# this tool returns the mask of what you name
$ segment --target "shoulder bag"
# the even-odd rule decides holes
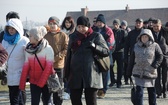
[[[132,84],[131,93],[131,102],[134,104],[132,105],[136,105],[136,88],[132,79],[132,77],[130,77],[130,83]]]
[[[54,93],[58,91],[62,88],[60,83],[59,80],[57,73],[53,73],[55,74],[50,75],[47,81],[47,85],[49,90],[49,92]],[[42,70],[44,70],[44,69],[41,64],[36,54],[35,55],[35,56]]]
[[[110,60],[109,56],[105,57],[100,57],[102,56],[95,55],[94,57],[95,61],[98,66],[98,68],[99,68],[101,72],[107,72],[110,68]]]
[[[110,57],[109,56],[105,57],[103,57],[94,53],[94,58],[95,62],[98,66],[98,68],[99,68],[101,72],[108,72],[106,71],[110,70]],[[92,41],[93,43],[95,39],[97,35],[96,34]]]

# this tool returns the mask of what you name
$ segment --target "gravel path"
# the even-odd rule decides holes
[[[97,103],[99,103],[96,105],[132,105],[131,101],[130,100],[130,88],[132,88],[128,85],[124,85],[119,89],[115,87],[117,86],[111,87],[109,88],[104,99],[97,99]],[[8,93],[6,92],[0,92],[0,105],[9,105]],[[157,99],[157,105],[167,105],[168,101],[168,97],[167,99],[160,98],[162,99]],[[148,101],[146,89],[143,90],[145,90],[144,93],[144,105],[148,105]],[[25,105],[31,105],[30,102],[30,92],[31,91],[27,90],[27,104]],[[70,100],[64,100],[63,103],[63,105],[71,105],[71,104]],[[84,100],[84,96],[82,99],[83,103],[83,105],[86,105]],[[39,104],[42,105],[42,103]]]

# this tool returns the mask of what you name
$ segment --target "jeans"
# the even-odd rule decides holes
[[[40,101],[41,93],[42,95],[42,97],[43,105],[48,105],[51,95],[51,92],[50,94],[47,86],[46,84],[43,88],[40,88],[39,86],[32,84],[30,84],[31,99],[31,105],[39,105]]]
[[[149,105],[157,105],[156,102],[156,91],[154,87],[148,87],[147,89],[148,93],[148,97]],[[143,105],[143,97],[144,87],[138,86],[136,86],[136,101],[137,99],[136,103],[137,101],[136,105]]]
[[[20,88],[19,90],[19,86],[8,86],[9,90],[9,91],[10,105],[24,105],[22,94]]]
[[[84,92],[85,94],[86,105],[97,105],[97,99],[96,95],[97,93],[97,89],[93,88],[85,88]],[[83,88],[79,89],[70,89],[71,94],[70,95],[72,105],[83,105],[81,99],[82,99],[83,89]]]
[[[110,71],[109,70],[106,72],[102,72],[103,84],[103,88],[99,90],[103,90],[105,94],[108,88],[108,82],[110,78]]]

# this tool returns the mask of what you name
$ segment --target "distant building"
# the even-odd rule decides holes
[[[105,10],[93,11],[89,11],[89,10],[86,5],[86,8],[81,8],[81,11],[67,12],[66,16],[72,16],[76,22],[77,18],[81,15],[84,15],[88,17],[89,17],[91,24],[93,24],[93,20],[95,16],[98,16],[98,14],[102,14],[104,15],[106,19],[106,23],[108,26],[112,26],[112,23],[115,18],[117,18],[121,20],[125,20],[127,21],[129,26],[132,27],[134,27],[135,23],[135,20],[138,18],[142,18],[144,20],[148,20],[150,17],[155,18],[161,19],[163,26],[168,20],[168,8],[159,8],[143,9],[129,9],[131,8],[127,5],[124,10]]]

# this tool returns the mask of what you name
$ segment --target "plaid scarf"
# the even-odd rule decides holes
[[[89,28],[87,32],[84,34],[81,33],[77,31],[76,33],[77,37],[77,38],[72,44],[72,49],[76,50],[81,44],[81,42],[93,33],[93,32],[92,28]]]
[[[39,53],[39,52],[47,46],[48,42],[46,39],[42,39],[38,44],[39,45],[35,46],[29,42],[26,47],[25,51],[31,54]]]

